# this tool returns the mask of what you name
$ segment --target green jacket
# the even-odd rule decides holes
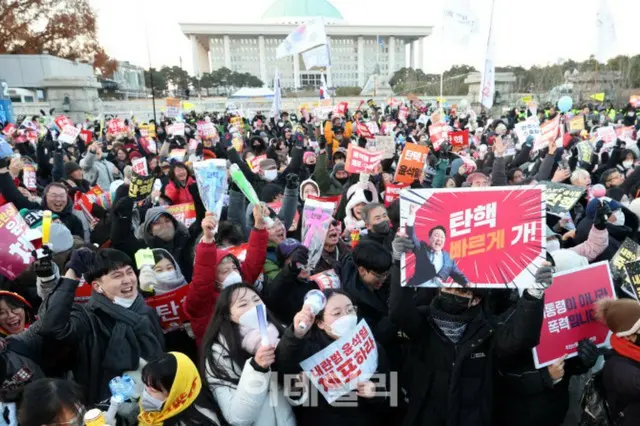
[[[263,270],[266,282],[274,280],[279,273],[281,269],[277,257],[276,250],[277,246],[274,242],[269,241],[267,248],[267,254]]]
[[[342,184],[332,177],[331,176],[328,170],[328,157],[327,153],[318,155],[317,162],[315,169],[314,178],[320,190],[320,196],[333,196],[342,194],[344,189]]]

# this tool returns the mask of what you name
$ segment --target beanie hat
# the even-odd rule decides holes
[[[64,176],[65,178],[69,178],[72,173],[78,170],[81,170],[81,168],[77,163],[73,162],[68,162],[64,164]]]
[[[633,335],[640,331],[640,304],[637,300],[625,299],[614,300],[612,299],[605,299],[597,302],[596,309],[596,314],[599,319],[607,325],[607,327],[619,337],[624,337]]]
[[[458,157],[451,162],[451,166],[449,176],[454,176],[458,173],[459,169],[462,165],[465,162],[461,159],[463,158]]]
[[[336,173],[341,171],[345,171],[345,165],[342,163],[338,163],[333,166],[333,169],[331,175],[332,178],[335,178]]]
[[[267,169],[271,170],[276,169],[277,171],[277,165],[275,161],[272,159],[269,158],[262,160],[259,162],[259,166],[261,170],[267,170]]]
[[[70,231],[64,224],[60,223],[52,223],[50,230],[50,239],[51,249],[54,254],[64,252],[70,250],[73,246],[73,237]]]
[[[24,208],[19,211],[19,212],[22,217],[28,226],[32,229],[34,229],[41,226],[42,224],[43,210],[31,210]],[[52,221],[59,218],[57,214],[52,213]]]
[[[270,183],[266,183],[263,187],[261,194],[261,201],[266,203],[270,203],[274,201],[277,195],[282,195],[283,191],[282,187],[276,184]]]
[[[297,248],[302,246],[301,242],[295,239],[291,238],[287,238],[286,240],[278,244],[276,251],[277,255],[283,260],[289,257],[293,252]]]
[[[303,163],[306,164],[307,164],[307,160],[311,158],[311,157],[315,158],[315,153],[314,153],[310,151],[306,151],[303,155]]]
[[[304,191],[304,188],[309,185],[311,185],[315,188],[318,195],[320,194],[320,192],[319,187],[317,183],[311,179],[307,179],[300,184],[299,192],[300,198],[304,201],[303,195]]]
[[[343,157],[346,161],[347,153],[347,152],[345,148],[340,147],[340,148],[337,149],[333,155],[334,162],[336,159],[336,157]]]
[[[585,213],[587,218],[594,219],[596,214],[597,208],[600,200],[603,200],[608,205],[612,212],[616,210],[621,209],[621,204],[618,202],[608,197],[601,197],[600,199],[596,198],[592,199],[588,204]]]
[[[489,180],[489,177],[485,174],[481,172],[474,172],[469,175],[466,180],[466,183],[472,185],[474,181],[481,179],[484,179]]]

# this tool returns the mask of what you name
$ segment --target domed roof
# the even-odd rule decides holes
[[[332,20],[342,20],[344,19],[340,11],[327,0],[276,0],[267,10],[263,15],[263,19],[283,19],[294,18],[323,17]]]

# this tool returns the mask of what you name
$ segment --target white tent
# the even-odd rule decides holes
[[[274,91],[266,87],[262,88],[245,88],[240,89],[229,97],[229,99],[244,99],[257,98],[272,99],[274,96]]]

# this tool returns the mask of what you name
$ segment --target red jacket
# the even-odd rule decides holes
[[[195,182],[193,178],[189,177],[184,187],[177,185],[172,181],[166,186],[165,191],[165,195],[171,200],[173,205],[181,204],[186,203],[193,203],[193,198],[191,194],[188,189],[191,184]]]
[[[193,275],[190,287],[183,306],[183,310],[190,322],[198,347],[201,342],[213,313],[218,296],[220,291],[215,283],[217,266],[224,257],[228,255],[234,256],[227,250],[217,249],[215,243],[202,243],[197,244]],[[245,261],[241,264],[240,273],[244,282],[252,284],[257,280],[262,271],[266,257],[268,241],[268,231],[253,229],[250,233]]]

